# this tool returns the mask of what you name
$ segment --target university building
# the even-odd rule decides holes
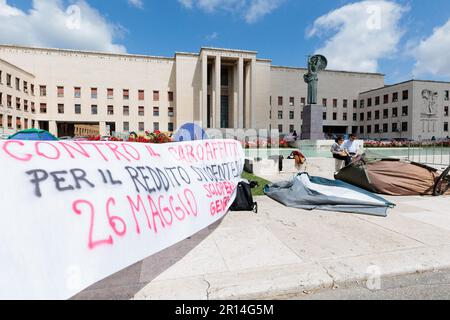
[[[147,130],[174,131],[184,123],[196,121],[206,128],[277,129],[282,133],[301,132],[303,107],[306,102],[307,84],[302,80],[307,69],[272,65],[271,60],[258,58],[257,52],[203,47],[198,53],[177,52],[173,57],[161,57],[0,45],[0,133],[12,133],[18,130],[33,127],[45,128],[57,136],[124,134],[132,131],[142,133]],[[319,103],[323,105],[324,133],[336,134],[357,133],[366,138],[440,138],[448,135],[448,95],[450,83],[426,81],[412,81],[385,87],[383,74],[326,70],[320,74],[318,93]]]

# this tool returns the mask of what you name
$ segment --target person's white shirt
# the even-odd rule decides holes
[[[358,140],[353,141],[349,140],[346,140],[343,145],[343,149],[347,151],[348,153],[352,154],[359,154],[360,148],[360,144]]]

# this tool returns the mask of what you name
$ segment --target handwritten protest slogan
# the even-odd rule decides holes
[[[183,240],[221,219],[227,212],[235,197],[235,193],[243,168],[244,155],[240,143],[233,140],[210,140],[157,145],[120,142],[12,141],[0,141],[0,299],[67,299],[94,283],[178,242]]]

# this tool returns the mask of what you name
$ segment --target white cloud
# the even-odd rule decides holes
[[[286,0],[177,0],[185,7],[191,9],[197,8],[208,13],[213,13],[217,11],[224,11],[241,15],[245,19],[247,23],[255,23],[278,8]]]
[[[218,39],[219,35],[219,33],[218,32],[214,32],[211,34],[206,36],[206,40],[214,40]]]
[[[435,76],[450,77],[450,60],[447,55],[450,51],[450,19],[445,24],[434,29],[432,35],[420,42],[417,47],[412,51],[416,61],[415,67],[413,72],[415,76],[424,75],[429,74]]]
[[[123,53],[127,51],[124,46],[113,43],[113,38],[120,35],[123,31],[123,27],[109,23],[100,13],[83,0],[76,1],[68,7],[65,7],[62,0],[33,0],[32,7],[28,12],[24,12],[8,4],[6,0],[0,0],[0,15],[1,19],[0,36],[0,43],[30,46],[51,47],[74,49],[92,50]]]
[[[312,27],[307,33],[308,37],[318,36],[327,38],[324,45],[316,51],[328,57],[330,69],[371,72],[377,72],[379,60],[391,56],[397,52],[397,48],[404,32],[400,26],[400,20],[408,8],[391,1],[381,0],[369,0],[346,5],[318,18]]]
[[[128,2],[131,6],[141,9],[144,7],[143,1],[141,0],[128,0]]]

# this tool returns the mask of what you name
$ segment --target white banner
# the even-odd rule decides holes
[[[207,140],[201,141],[157,145],[120,142],[88,142],[0,141],[0,299],[67,299],[98,281],[180,241],[185,239],[217,221],[225,215],[235,197],[235,191],[243,169],[244,154],[239,142],[232,140]]]

